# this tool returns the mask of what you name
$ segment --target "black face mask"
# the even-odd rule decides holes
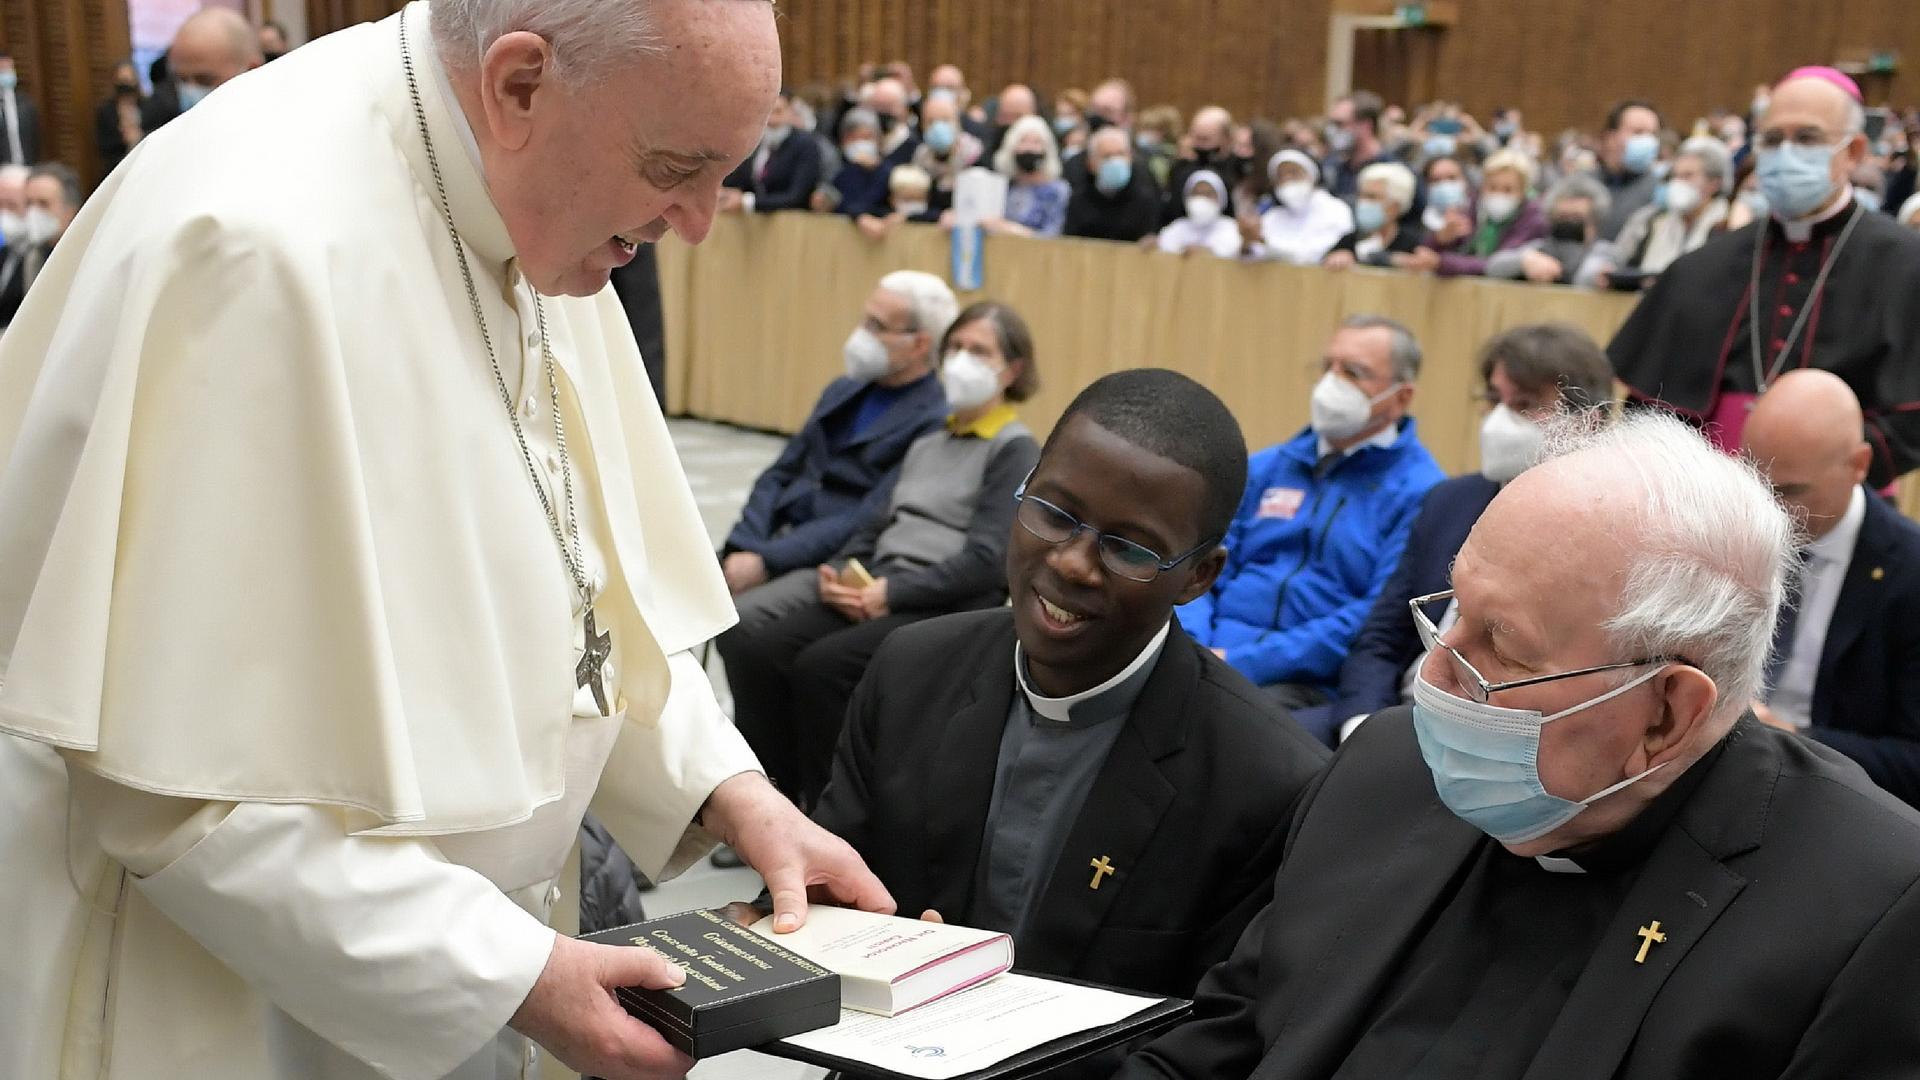
[[[1194,152],[1196,161],[1204,165],[1213,163],[1219,156],[1218,148],[1195,147]]]
[[[1250,169],[1254,161],[1254,156],[1250,154],[1235,154],[1233,160],[1243,169]]]
[[[897,118],[889,114],[878,114],[879,129],[882,135],[890,135],[898,124]]]
[[[115,89],[117,94],[123,96],[137,95],[140,91],[140,87],[138,83],[120,82],[116,84]]]
[[[1550,224],[1549,237],[1558,242],[1577,244],[1585,244],[1587,237],[1587,225],[1583,220],[1555,220]]]
[[[263,58],[264,62],[271,62],[280,58],[286,54],[284,52],[268,51],[263,51]]]
[[[1105,117],[1097,113],[1088,112],[1082,120],[1090,137],[1111,123]]]
[[[1014,154],[1014,161],[1017,168],[1023,173],[1029,173],[1037,171],[1044,162],[1045,156],[1042,152],[1024,151]]]

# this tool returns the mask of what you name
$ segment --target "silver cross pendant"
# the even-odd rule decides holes
[[[594,609],[589,604],[584,615],[585,645],[584,650],[576,668],[576,687],[590,687],[596,704],[602,716],[610,716],[610,705],[607,699],[602,670],[612,651],[610,632],[597,632]]]

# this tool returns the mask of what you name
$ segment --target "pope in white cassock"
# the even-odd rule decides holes
[[[694,243],[707,233],[722,177],[755,148],[780,81],[774,9],[763,0],[437,0],[324,39],[227,85],[136,149],[79,214],[0,346],[0,1078],[502,1078],[529,1073],[536,1042],[574,1070],[614,1079],[683,1074],[689,1063],[613,1003],[608,986],[675,984],[679,972],[649,951],[582,944],[546,928],[558,878],[589,805],[651,877],[672,875],[722,838],[764,875],[787,926],[803,918],[809,890],[880,911],[892,900],[849,848],[812,826],[768,785],[686,650],[724,630],[734,613],[608,273],[669,230]]]

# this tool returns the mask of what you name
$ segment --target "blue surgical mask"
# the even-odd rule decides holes
[[[1551,715],[1478,703],[1442,691],[1417,674],[1414,682],[1412,719],[1421,752],[1434,778],[1437,796],[1454,814],[1505,845],[1523,844],[1547,835],[1577,817],[1585,808],[1659,770],[1659,765],[1607,787],[1583,800],[1568,800],[1547,792],[1540,778],[1537,758],[1543,725],[1600,704],[1644,684],[1666,668],[1663,664],[1608,692]]]
[[[1057,135],[1063,136],[1072,131],[1079,123],[1077,118],[1069,116],[1056,116],[1052,121],[1052,126]]]
[[[203,100],[210,92],[211,88],[192,83],[183,82],[178,85],[177,93],[180,110],[184,112],[192,108]]]
[[[1812,214],[1832,196],[1834,189],[1831,168],[1837,147],[1832,145],[1805,147],[1791,142],[1774,149],[1762,150],[1759,154],[1756,168],[1757,182],[1775,216],[1788,222]]]
[[[18,81],[18,77],[17,72],[11,71],[0,72],[0,91],[10,91],[16,88]]]
[[[1101,192],[1109,196],[1115,195],[1128,187],[1132,178],[1132,162],[1124,157],[1114,157],[1103,162],[1099,169],[1096,179],[1096,185]]]
[[[1429,158],[1451,156],[1457,148],[1457,140],[1455,136],[1450,134],[1435,134],[1428,137],[1423,144],[1424,155]]]
[[[1428,189],[1428,205],[1442,211],[1454,209],[1464,206],[1467,199],[1467,190],[1463,180],[1448,180],[1432,183]]]
[[[1622,163],[1625,170],[1633,174],[1645,174],[1655,165],[1660,147],[1659,137],[1652,134],[1640,134],[1629,137],[1623,150]]]
[[[1358,231],[1363,235],[1375,233],[1386,223],[1386,214],[1381,204],[1375,200],[1362,199],[1357,202],[1354,209],[1355,224]]]
[[[944,154],[951,150],[956,140],[956,132],[952,123],[945,120],[936,121],[928,127],[924,137],[925,142],[935,153]]]

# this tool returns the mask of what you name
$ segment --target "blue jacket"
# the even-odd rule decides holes
[[[1423,651],[1408,605],[1409,600],[1449,589],[1452,563],[1475,524],[1501,487],[1481,474],[1475,473],[1448,479],[1430,490],[1417,514],[1398,565],[1380,593],[1341,668],[1330,717],[1336,725],[1355,715],[1369,714],[1400,704],[1402,676]],[[1430,605],[1427,614],[1437,622],[1442,616],[1444,604]]]
[[[1204,646],[1224,650],[1228,663],[1257,684],[1302,683],[1330,690],[1356,632],[1397,563],[1422,498],[1445,474],[1417,438],[1415,422],[1407,417],[1392,448],[1367,446],[1338,463],[1323,479],[1314,478],[1318,439],[1309,428],[1289,442],[1255,453],[1250,462],[1248,488],[1226,538],[1228,562],[1210,594],[1178,609],[1183,628]]]
[[[790,439],[780,456],[756,481],[739,520],[730,533],[722,552],[750,551],[763,556],[770,578],[795,569],[819,565],[841,548],[868,518],[884,514],[904,456],[912,442],[942,424],[947,410],[945,394],[937,378],[930,375],[911,385],[858,436],[835,442],[834,431],[850,424],[870,384],[842,377],[828,385],[802,429]]]

